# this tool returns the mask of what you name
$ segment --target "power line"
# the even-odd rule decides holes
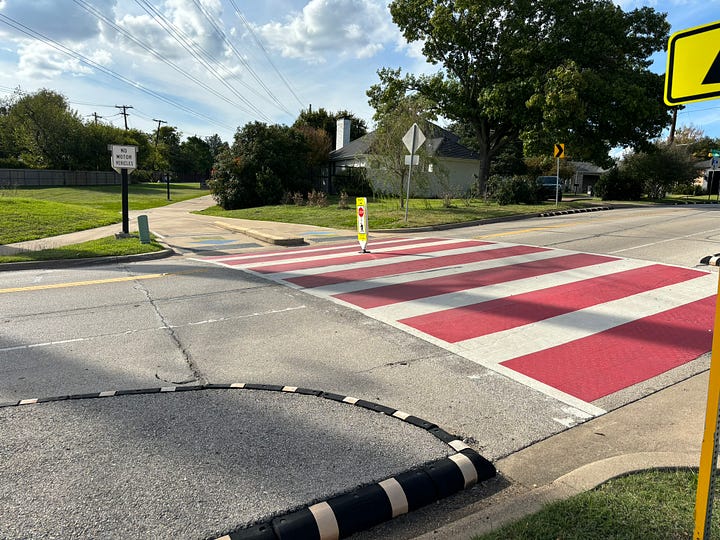
[[[77,4],[94,16],[111,27],[150,54],[202,88],[231,105],[240,108],[244,107],[231,100],[213,88],[197,78],[181,67],[153,49],[152,47],[136,38],[126,30],[116,24],[105,16],[84,0],[72,0]],[[252,114],[250,110],[244,109],[248,113]]]
[[[189,114],[206,120],[225,129],[232,130],[232,127],[217,120],[209,116],[194,110],[163,95],[153,91],[136,82],[105,67],[77,52],[72,50],[44,35],[1,13],[0,14],[0,21],[21,33],[52,47],[61,52],[105,74],[131,86],[136,89],[147,94]]]
[[[304,107],[304,103],[298,96],[288,81],[279,70],[274,63],[264,45],[253,29],[252,26],[238,7],[234,0],[229,0],[237,15],[248,31],[253,38],[255,42],[262,51],[271,66],[278,76],[298,102],[302,108]]]
[[[134,0],[138,5],[149,15],[177,42],[194,58],[204,66],[213,76],[239,99],[252,109],[254,114],[266,121],[270,120],[265,114],[228,82],[233,76],[226,66],[219,62],[206,50],[183,31],[164,16],[160,11],[145,0]],[[271,103],[267,98],[240,79],[240,84],[257,97]],[[224,76],[215,66],[219,67],[225,72]]]
[[[193,4],[198,8],[208,21],[218,35],[234,54],[238,60],[247,70],[255,80],[265,91],[270,98],[287,114],[292,116],[292,113],[284,106],[273,92],[257,74],[252,68],[235,46],[227,37],[224,31],[218,25],[212,16],[198,0],[192,0]]]

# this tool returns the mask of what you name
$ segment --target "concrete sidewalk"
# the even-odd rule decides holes
[[[707,370],[681,382],[505,457],[495,464],[500,474],[510,481],[510,486],[471,506],[452,513],[432,531],[420,536],[423,540],[458,539],[489,531],[538,510],[545,504],[592,488],[614,477],[638,470],[659,467],[697,467],[699,462],[707,395]],[[189,213],[214,204],[210,195],[142,212],[131,212],[131,222],[136,224],[137,215],[148,214],[150,229],[177,253],[193,253],[197,250],[192,244],[198,235],[236,235],[238,243],[260,241],[254,248],[262,249],[272,245],[292,245],[300,242],[310,234],[329,235],[332,239],[350,235],[346,232],[308,226],[244,220],[221,219]],[[4,247],[12,249],[40,249],[77,243],[114,234],[121,229],[117,225]],[[709,365],[709,354],[701,360]]]

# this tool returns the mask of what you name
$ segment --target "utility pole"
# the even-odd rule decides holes
[[[167,123],[166,121],[158,119],[154,119],[152,120],[158,123],[156,133],[155,144],[154,161],[153,168],[155,172],[157,165],[157,149],[159,138],[159,130],[162,123]],[[168,202],[170,199],[170,188],[169,175],[165,174],[166,178],[167,198]]]
[[[677,120],[677,116],[678,108],[673,106],[672,111],[672,119],[668,141],[671,146],[674,143],[676,127]]]
[[[162,123],[167,123],[166,121],[153,118],[153,121],[158,123],[156,131],[155,144],[155,150],[153,166],[153,170],[156,170],[157,160],[157,148],[159,140],[159,130],[161,126]]]
[[[131,109],[134,107],[132,106],[122,105],[120,106],[115,106],[115,108],[122,109],[122,113],[120,113],[124,116],[124,120],[125,130],[128,130],[128,125],[127,118],[128,116],[127,109]]]
[[[93,112],[91,116],[95,117],[94,118],[94,124],[98,124],[98,119],[104,118],[101,116],[97,114],[99,113]]]

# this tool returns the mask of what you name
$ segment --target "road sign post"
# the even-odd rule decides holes
[[[718,419],[720,414],[720,282],[719,280],[714,325],[706,411],[705,426],[702,443],[695,508],[695,526],[693,540],[707,540],[710,536],[710,524],[712,512],[715,478],[715,471],[718,454]]]
[[[559,195],[560,173],[560,159],[565,157],[565,143],[556,143],[554,146],[554,156],[557,161],[556,189],[555,200],[555,206],[557,207],[559,203]]]
[[[122,222],[122,234],[129,235],[129,215],[128,192],[128,173],[136,169],[137,165],[137,146],[119,145],[109,145],[108,147],[111,152],[111,165],[114,170],[121,174]]]
[[[363,253],[367,253],[368,231],[367,197],[356,197],[356,204],[357,228],[358,239],[362,252]]]
[[[679,31],[669,37],[664,98],[665,103],[670,106],[699,101],[720,98],[720,21],[710,24]],[[709,536],[714,489],[714,479],[718,453],[718,420],[720,416],[720,282],[719,280],[713,336],[705,425],[701,451],[695,507],[695,519],[694,540],[706,540]],[[708,201],[712,191],[715,178],[714,169],[708,180]]]
[[[412,126],[401,139],[407,148],[411,153],[409,157],[409,171],[407,185],[407,190],[405,210],[405,221],[407,224],[408,218],[408,214],[410,190],[412,171],[415,159],[415,153],[425,141],[425,136],[419,128],[415,122]]]

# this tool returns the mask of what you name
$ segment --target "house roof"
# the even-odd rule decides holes
[[[576,168],[574,169],[578,172],[590,174],[601,174],[607,172],[607,169],[604,169],[594,164],[589,162],[575,161],[571,161],[571,164]]]
[[[429,122],[429,133],[426,134],[426,140],[424,145],[428,154],[440,158],[464,159],[469,160],[480,160],[479,155],[459,142],[459,137],[453,133]],[[330,153],[330,161],[339,161],[351,159],[359,155],[367,154],[375,137],[375,132],[373,131]]]

